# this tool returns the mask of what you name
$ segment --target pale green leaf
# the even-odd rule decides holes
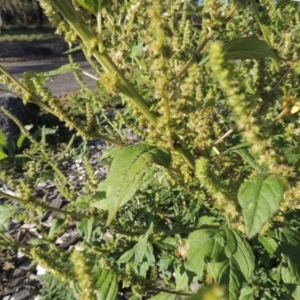
[[[63,65],[57,69],[45,72],[39,72],[38,75],[41,76],[45,77],[56,76],[71,72],[76,71],[82,71],[82,68],[80,64],[78,63],[69,63],[71,64],[67,64]]]
[[[22,133],[17,140],[17,148],[20,149],[22,148],[26,139],[26,135],[23,133]]]
[[[92,234],[92,231],[94,222],[94,218],[93,217],[86,220],[84,220],[77,223],[77,226],[78,230],[82,236],[83,236],[85,240],[89,242],[91,238]]]
[[[94,207],[100,210],[107,210],[108,208],[107,200],[105,199],[104,199],[91,203],[90,204],[91,207]]]
[[[245,37],[231,41],[224,46],[224,49],[226,57],[232,59],[259,59],[267,57],[270,57],[275,59],[279,59],[278,55],[276,54],[274,50],[270,49],[266,42],[258,39],[254,37]]]
[[[5,159],[9,157],[6,153],[3,147],[1,145],[0,147],[0,160],[1,160]]]
[[[1,129],[0,130],[0,145],[6,146],[6,139]]]
[[[263,245],[267,252],[272,255],[274,254],[278,247],[278,245],[276,241],[272,238],[267,236],[261,236],[261,234],[258,238],[259,242]]]
[[[256,299],[254,297],[254,291],[251,287],[247,286],[241,289],[239,300],[252,300]]]
[[[51,225],[48,235],[49,238],[52,238],[57,230],[57,228],[58,230],[63,223],[64,225],[65,220],[61,218],[54,218],[51,223]]]
[[[109,270],[105,269],[98,269],[95,275],[96,275],[97,280],[96,285],[96,299],[99,300],[114,300],[117,298],[118,288],[118,279],[116,274]]]
[[[244,182],[241,186],[238,193],[238,200],[240,205],[241,205],[246,227],[246,232],[248,237],[251,238],[258,233],[266,222],[273,217],[278,210],[283,196],[284,190],[283,185],[279,177],[275,175],[271,174],[259,174],[248,181]]]
[[[180,266],[179,264],[175,270],[176,289],[177,290],[185,289],[188,285],[189,279],[189,275],[188,277],[187,271],[184,266],[182,263]]]
[[[165,149],[153,146],[140,144],[141,145],[134,145],[121,149],[115,156],[112,162],[111,168],[106,180],[105,179],[106,189],[106,193],[108,208],[108,213],[107,225],[109,225],[112,221],[120,207],[127,203],[132,198],[139,188],[148,178],[147,173],[147,169],[149,169],[149,165],[154,163],[166,167],[168,167],[171,161],[171,156],[169,151]]]
[[[121,257],[119,258],[117,262],[120,263],[125,263],[131,260],[134,255],[135,251],[135,249],[133,248],[123,253]]]
[[[7,230],[9,226],[9,222],[12,217],[16,212],[18,209],[19,208],[15,206],[17,205],[5,204],[1,204],[0,207],[0,227],[4,227]]]
[[[288,228],[284,228],[281,230],[277,230],[276,233],[277,237],[280,241],[281,250],[281,254],[284,261],[287,265],[291,274],[291,276],[299,281],[300,277],[300,262],[299,258],[300,244],[300,240],[299,233],[295,232]]]
[[[30,244],[34,246],[39,246],[47,243],[44,239],[34,238],[33,237],[30,241]]]

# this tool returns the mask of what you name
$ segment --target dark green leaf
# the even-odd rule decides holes
[[[96,294],[97,300],[115,300],[117,296],[118,290],[118,279],[116,274],[109,270],[105,269],[98,269],[96,275],[95,273],[97,279],[96,286]]]
[[[17,152],[17,149],[15,140],[11,138],[10,137],[7,141],[7,145],[6,145],[9,157],[13,157]]]
[[[300,244],[300,240],[298,232],[295,232],[288,228],[284,228],[281,230],[277,230],[276,233],[278,239],[280,240],[281,252],[284,262],[286,262],[290,273],[293,278],[299,281],[300,277],[300,263],[299,256]]]
[[[251,178],[249,181],[244,182],[241,186],[239,190],[238,197],[239,204],[241,205],[246,227],[246,232],[248,237],[251,238],[258,233],[266,222],[273,217],[278,210],[283,196],[284,189],[281,180],[278,176],[271,174],[261,174]]]
[[[254,37],[247,37],[234,40],[226,44],[224,47],[225,54],[227,58],[234,59],[258,59],[266,57],[270,57],[275,59],[279,59],[278,55],[273,50],[269,48],[266,42],[258,39]]]
[[[106,184],[106,192],[109,216],[108,214],[107,226],[111,223],[119,208],[128,202],[136,192],[144,181],[148,179],[147,174],[147,169],[149,168],[149,164],[157,164],[166,167],[168,167],[171,161],[171,156],[169,151],[165,149],[153,146],[140,144],[140,145],[129,146],[120,150],[115,156],[112,163],[110,171],[105,182]]]

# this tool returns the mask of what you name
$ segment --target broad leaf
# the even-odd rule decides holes
[[[243,287],[240,293],[240,295],[239,300],[252,300],[256,299],[254,297],[254,291],[251,287],[247,286],[245,287]]]
[[[18,209],[19,208],[14,205],[8,204],[1,204],[0,207],[0,228],[3,228],[3,226],[5,230],[8,230],[10,218],[13,216]]]
[[[236,39],[226,44],[224,47],[225,54],[227,58],[234,59],[260,59],[266,57],[270,57],[275,59],[279,59],[278,55],[273,51],[275,50],[270,49],[266,42],[258,39],[254,37],[246,37],[244,38]]]
[[[207,262],[214,278],[218,284],[226,285],[228,287],[229,295],[229,299],[237,299],[239,295],[242,285],[252,274],[254,270],[254,256],[248,243],[238,232],[227,229],[207,229],[195,231],[188,238],[189,249],[187,255],[186,268],[191,271],[197,274],[201,271],[203,261]]]
[[[275,175],[271,174],[260,174],[243,183],[240,188],[238,194],[238,200],[240,205],[241,205],[246,227],[246,232],[248,237],[251,238],[258,233],[266,222],[273,217],[278,210],[283,196],[284,190],[283,185],[279,177]]]
[[[211,258],[215,261],[221,261],[226,258],[224,251],[224,244],[225,242],[224,231],[219,229],[205,229],[203,230],[197,230],[190,234],[187,240],[188,247],[186,266],[187,269],[198,274],[202,267],[202,263],[206,261],[207,263]]]
[[[96,286],[96,296],[97,300],[115,300],[117,296],[118,290],[118,279],[116,274],[109,270],[105,269],[98,269],[96,274],[95,274],[97,279]]]
[[[185,288],[187,287],[190,280],[189,276],[186,269],[185,268],[183,264],[179,265],[178,265],[175,271],[176,289],[176,290],[180,290]]]
[[[150,164],[154,163],[166,167],[170,166],[171,156],[169,151],[165,149],[153,146],[140,144],[138,145],[129,146],[120,150],[115,156],[112,162],[111,168],[106,180],[106,193],[108,209],[108,216],[107,225],[109,225],[112,221],[120,207],[127,203],[134,195],[144,181],[148,179],[147,174],[147,170]]]
[[[290,273],[293,278],[299,281],[300,277],[300,262],[299,258],[300,244],[300,240],[298,232],[297,233],[288,228],[284,228],[281,230],[277,230],[276,233],[278,239],[280,240],[281,252],[283,260],[287,265]]]
[[[274,254],[278,247],[278,245],[276,241],[272,238],[267,236],[259,236],[258,238],[259,242],[263,245],[267,252],[272,255]]]

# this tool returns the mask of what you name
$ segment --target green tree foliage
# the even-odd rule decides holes
[[[0,210],[2,246],[18,247],[59,278],[76,288],[76,296],[80,299],[115,299],[120,286],[132,288],[132,299],[216,299],[299,299],[300,269],[297,254],[300,250],[299,227],[300,176],[299,99],[300,7],[293,1],[226,1],[209,0],[202,5],[186,0],[109,0],[40,0],[46,15],[70,44],[70,63],[57,70],[41,73],[25,72],[23,80],[18,81],[1,65],[1,82],[25,101],[34,102],[47,112],[55,115],[85,140],[75,157],[84,157],[86,171],[85,186],[80,190],[74,190],[60,168],[60,160],[71,150],[73,140],[53,154],[44,138],[40,143],[33,140],[32,153],[26,155],[31,159],[24,166],[26,173],[18,180],[3,172],[1,176],[18,195],[13,196],[1,191],[0,195],[21,203],[17,210],[8,203]],[[55,210],[34,197],[35,182],[43,179],[39,174],[43,163],[50,167],[57,190],[69,201],[68,210],[55,209],[61,216],[55,219],[49,232],[40,227],[43,237],[31,245],[20,245],[4,234],[13,218],[39,224],[42,211]],[[69,97],[85,115],[85,119],[79,118],[44,87],[45,78],[72,71],[82,88],[78,95]],[[111,167],[107,179],[99,182],[85,152],[87,140],[100,139],[115,147],[103,156],[103,162]],[[73,63],[71,52],[81,49],[97,73],[97,92],[90,91],[80,77],[81,67]],[[67,228],[71,221],[76,225],[83,239],[69,253],[52,244]],[[117,100],[125,105],[112,122],[105,116],[104,103]],[[140,142],[132,145],[123,132],[124,125],[139,137]],[[23,207],[30,207],[30,215],[24,217]],[[105,126],[99,120],[97,114],[106,121]]]

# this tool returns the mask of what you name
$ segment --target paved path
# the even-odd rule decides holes
[[[29,61],[3,62],[2,64],[0,59],[1,64],[18,79],[22,79],[23,73],[29,70],[47,71],[56,69],[63,65],[68,63],[68,59],[62,59],[48,60]],[[46,85],[53,94],[58,95],[66,94],[72,92],[76,91],[80,89],[80,87],[72,73],[69,73],[53,77],[48,81]],[[87,72],[91,74],[96,76],[95,71],[91,68],[87,62],[82,59],[75,61],[81,63],[83,69]],[[90,88],[95,89],[96,85],[95,80],[83,74],[82,76],[84,80]]]

